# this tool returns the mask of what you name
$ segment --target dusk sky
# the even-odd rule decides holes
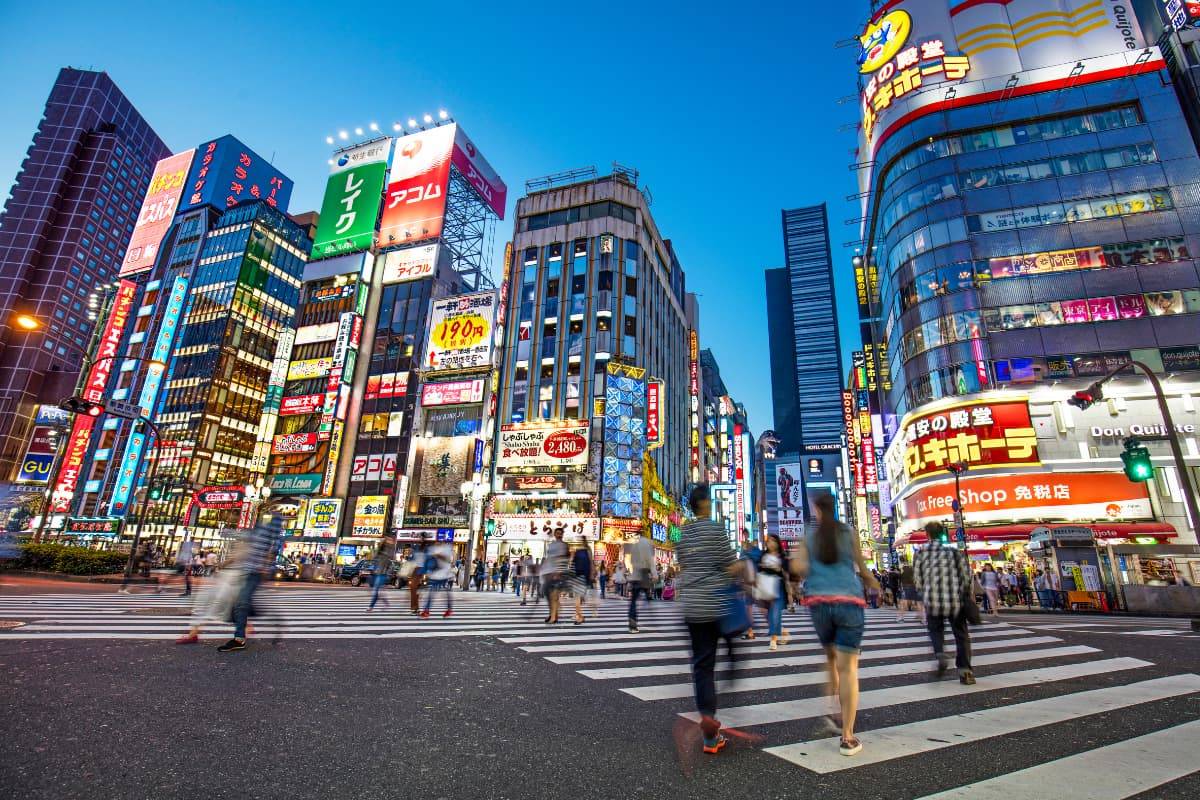
[[[855,92],[854,49],[834,45],[854,35],[867,12],[866,0],[804,10],[796,4],[768,3],[734,7],[698,4],[519,4],[500,14],[495,4],[220,3],[183,9],[157,3],[110,5],[65,1],[52,4],[6,4],[0,33],[0,85],[5,86],[5,123],[0,130],[0,182],[9,187],[28,146],[57,70],[65,65],[106,70],[169,145],[178,151],[228,131],[274,162],[296,182],[290,211],[318,209],[326,177],[327,135],[375,122],[383,126],[444,108],[459,121],[509,186],[509,214],[497,227],[495,267],[512,229],[512,212],[527,179],[587,165],[607,173],[613,161],[637,169],[653,197],[652,212],[664,236],[673,240],[691,289],[701,297],[701,346],[713,348],[732,394],[747,405],[756,434],[772,424],[763,268],[783,265],[780,208],[828,202],[845,354],[859,345],[848,250],[841,245],[856,236],[842,221],[858,214],[845,198],[856,191],[851,170],[854,135],[837,129],[856,120],[856,104],[836,101]]]

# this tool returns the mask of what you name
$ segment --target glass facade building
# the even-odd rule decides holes
[[[56,403],[72,393],[92,327],[86,309],[89,293],[116,277],[156,161],[170,154],[168,148],[106,73],[65,68],[61,70],[49,96],[42,119],[0,217],[0,478],[14,478],[38,403]],[[13,327],[13,317],[26,313],[41,321],[41,328],[32,332]]]
[[[842,419],[839,395],[842,371],[826,206],[822,204],[782,211],[785,268],[767,270],[766,280],[774,427],[783,453],[836,449],[841,437]]]

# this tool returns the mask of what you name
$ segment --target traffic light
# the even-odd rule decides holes
[[[60,408],[74,414],[86,414],[92,417],[97,417],[104,412],[104,406],[77,396],[72,396],[62,401],[59,405]]]
[[[1103,391],[1101,385],[1097,383],[1091,385],[1086,389],[1075,392],[1072,397],[1067,400],[1068,404],[1076,407],[1082,410],[1086,410],[1096,403],[1104,400]]]
[[[485,529],[484,534],[485,538],[490,538],[494,534],[495,530],[495,520],[491,519],[487,519],[485,525]]]
[[[1149,480],[1153,477],[1154,471],[1149,450],[1141,445],[1137,439],[1133,438],[1124,439],[1124,449],[1121,456],[1126,477],[1133,482],[1144,482]]]
[[[161,485],[155,484],[150,487],[148,494],[149,500],[157,501],[161,499],[163,491]]]

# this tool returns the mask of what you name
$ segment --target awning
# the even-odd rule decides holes
[[[1092,529],[1095,539],[1104,539],[1142,537],[1150,537],[1163,541],[1174,538],[1178,533],[1171,524],[1160,522],[1139,522],[1137,523],[1096,523],[1088,524],[1070,523],[1070,527]],[[1017,523],[1006,525],[980,526],[967,526],[967,534],[969,542],[990,541],[1000,542],[1023,541],[1028,540],[1033,530],[1042,527],[1054,527],[1045,523]],[[905,537],[897,537],[896,544],[924,544],[929,540],[924,530],[918,530]],[[1060,527],[1069,523],[1059,523]]]

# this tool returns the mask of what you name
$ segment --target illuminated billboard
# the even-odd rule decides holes
[[[381,282],[385,285],[416,280],[432,276],[436,273],[439,255],[441,248],[438,244],[416,246],[388,252],[384,258]]]
[[[903,0],[884,4],[859,34],[858,70],[862,77],[860,101],[862,118],[860,156],[866,162],[889,133],[921,116],[958,107],[1070,87],[1163,68],[1163,62],[1156,50],[1149,60],[1139,56],[1145,44],[1129,4],[1107,0],[1010,0],[1001,3],[975,0]]]
[[[489,291],[438,299],[431,302],[429,334],[427,338],[423,366],[426,372],[455,371],[485,368],[491,365],[494,320],[497,300],[496,292]]]
[[[384,183],[391,140],[386,139],[345,150],[335,155],[326,187],[311,254],[314,259],[350,253],[369,248],[374,237]]]
[[[153,267],[162,240],[170,226],[184,190],[186,179],[195,151],[190,150],[160,160],[157,164],[145,195],[119,273],[120,277],[142,272]]]
[[[446,125],[410,134],[397,140],[384,201],[377,241],[378,247],[390,247],[436,238],[442,233],[455,131],[455,125]]]
[[[534,423],[514,423],[500,426],[500,430],[496,458],[496,468],[498,472],[517,471],[553,471],[568,468],[584,468],[588,462],[590,425],[588,420],[564,420]]]
[[[456,123],[452,159],[454,166],[500,219],[504,219],[507,194],[507,187],[467,136],[460,125]]]
[[[274,166],[231,135],[225,135],[201,145],[195,152],[179,210],[189,210],[206,204],[222,210],[242,202],[261,200],[282,211],[286,211],[294,183]]]

